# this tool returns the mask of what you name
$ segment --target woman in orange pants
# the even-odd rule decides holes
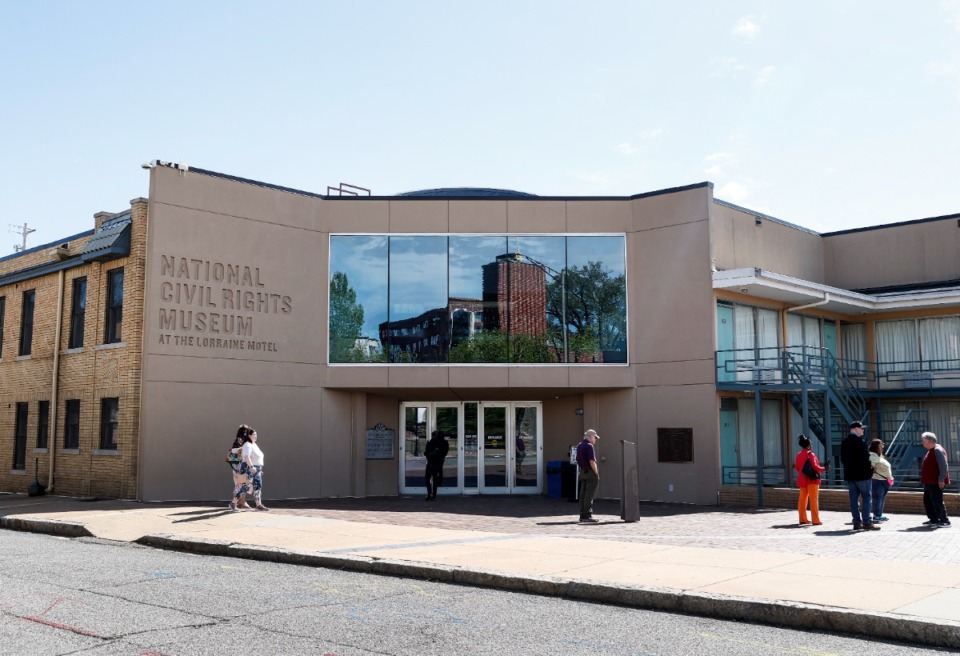
[[[810,439],[801,433],[798,438],[798,443],[801,448],[795,459],[795,468],[798,474],[797,484],[800,490],[798,505],[799,523],[806,526],[811,523],[807,518],[807,504],[809,499],[812,525],[822,525],[819,515],[819,507],[818,500],[821,481],[819,475],[827,469],[819,464],[816,454],[812,451]],[[808,477],[803,471],[805,463],[809,461],[816,478]]]

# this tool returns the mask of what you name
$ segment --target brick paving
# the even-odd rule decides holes
[[[639,522],[628,524],[619,520],[619,501],[597,501],[594,514],[602,521],[595,525],[580,525],[577,520],[578,508],[574,502],[540,497],[442,497],[428,503],[421,498],[397,497],[317,500],[298,502],[277,502],[272,505],[285,514],[309,516],[359,522],[501,533],[547,535],[697,547],[800,553],[825,557],[850,557],[881,560],[960,565],[960,528],[929,529],[920,525],[926,518],[921,515],[891,515],[880,532],[852,532],[848,512],[824,511],[820,515],[825,525],[818,527],[797,526],[796,510],[751,509],[642,503]]]

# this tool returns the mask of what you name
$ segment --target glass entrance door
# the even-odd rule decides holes
[[[511,403],[481,403],[479,415],[481,436],[479,454],[482,471],[479,482],[481,493],[502,494],[539,494],[542,489],[542,452],[541,405],[536,402],[515,402]]]
[[[441,437],[447,441],[448,447],[448,454],[443,463],[442,474],[438,487],[438,494],[445,494],[460,493],[462,489],[462,456],[463,432],[461,404],[452,404],[436,403],[433,408],[434,430],[439,431]]]
[[[423,452],[430,437],[436,430],[447,442],[449,447],[438,492],[442,494],[539,494],[542,489],[542,430],[541,405],[537,402],[484,403],[480,402],[448,403],[402,403],[403,437],[400,442],[401,477],[399,490],[403,494],[426,494],[426,457]]]
[[[481,436],[479,453],[482,470],[480,478],[480,492],[507,494],[510,487],[511,470],[508,456],[507,441],[509,433],[507,424],[508,412],[508,406],[489,404],[481,404],[480,422],[480,432]]]
[[[417,404],[405,404],[401,407],[402,431],[402,436],[399,447],[400,452],[401,470],[400,490],[402,494],[426,493],[425,478],[426,459],[423,453],[431,427],[430,404]]]

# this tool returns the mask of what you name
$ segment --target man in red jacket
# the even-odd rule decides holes
[[[929,521],[923,523],[932,527],[948,527],[951,523],[947,515],[943,497],[944,489],[950,482],[946,452],[938,443],[936,435],[931,432],[926,432],[921,435],[923,446],[928,450],[921,463],[921,480],[924,491],[923,495],[924,505]]]

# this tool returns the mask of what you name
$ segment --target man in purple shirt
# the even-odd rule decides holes
[[[598,523],[597,519],[593,518],[593,503],[599,484],[599,473],[594,446],[599,438],[595,430],[590,429],[585,432],[583,439],[577,447],[576,459],[580,472],[579,476],[580,522],[585,523]]]

